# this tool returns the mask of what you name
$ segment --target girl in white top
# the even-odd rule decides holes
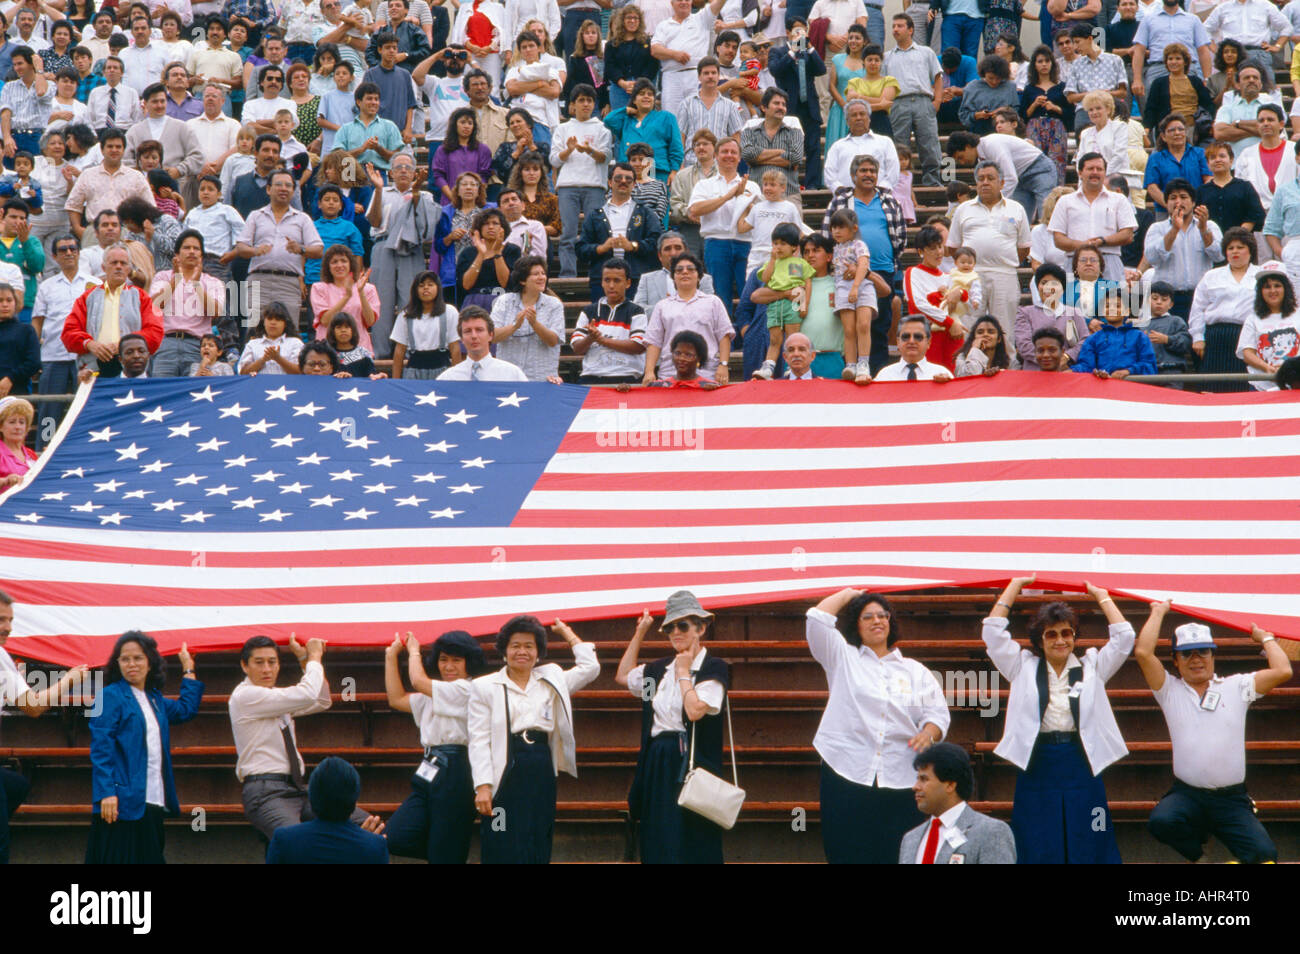
[[[1060,601],[1042,605],[1028,629],[1032,650],[1021,648],[1010,636],[1007,621],[1016,597],[1035,577],[1012,578],[983,624],[982,637],[993,664],[1010,683],[1004,734],[994,752],[1019,767],[1011,822],[1020,863],[1120,863],[1119,855],[1101,771],[1128,753],[1106,695],[1106,682],[1118,671],[1133,649],[1136,634],[1104,589],[1085,583],[1087,591],[1107,618],[1110,638],[1102,648],[1090,648],[1079,658],[1075,653],[1079,618],[1069,605]],[[1104,818],[1095,817],[1097,808],[1103,809]]]
[[[1078,158],[1093,152],[1099,153],[1106,159],[1106,175],[1126,174],[1130,171],[1129,148],[1129,130],[1126,123],[1114,117],[1114,101],[1110,93],[1094,90],[1084,95],[1082,103],[1091,123],[1079,133]]]
[[[912,761],[916,753],[943,739],[951,720],[938,678],[918,661],[904,658],[894,646],[900,637],[899,623],[887,597],[849,588],[829,596],[807,613],[806,636],[813,656],[826,672],[830,697],[813,743],[822,760],[820,788],[823,844],[828,862],[897,864],[902,835],[924,821],[911,792],[916,776]]]
[[[412,285],[407,306],[396,319],[390,337],[393,347],[393,379],[436,379],[445,368],[461,360],[462,355],[456,330],[459,318],[459,311],[444,300],[440,279],[436,272],[426,271],[417,275]]]
[[[1297,312],[1296,295],[1290,279],[1281,268],[1268,262],[1257,274],[1257,288],[1254,311],[1243,324],[1238,340],[1236,354],[1253,371],[1276,374],[1283,362],[1300,354],[1300,316]],[[1277,390],[1277,385],[1271,381],[1252,381],[1251,386],[1258,390]]]
[[[423,662],[418,641],[412,633],[407,632],[405,642],[396,637],[385,652],[385,686],[389,704],[395,710],[411,712],[419,730],[424,756],[412,779],[412,793],[388,820],[385,831],[390,854],[426,859],[431,864],[446,863],[463,864],[467,861],[475,817],[473,784],[469,767],[467,711],[471,688],[470,679],[486,671],[484,652],[467,632],[457,630],[442,634],[434,643]],[[415,692],[405,692],[397,660],[404,645],[408,653],[408,675]],[[439,680],[430,679],[426,671],[437,669]]]
[[[556,797],[556,775],[562,770],[576,777],[576,745],[574,740],[572,694],[595,680],[600,668],[593,645],[582,642],[568,625],[557,619],[551,629],[572,647],[576,665],[567,671],[554,664],[537,665],[546,653],[547,633],[535,616],[516,616],[505,624],[496,636],[496,648],[506,661],[501,671],[473,680],[468,712],[469,750],[477,810],[484,819],[479,828],[483,863],[549,863]],[[498,818],[509,818],[508,825],[492,824]]]
[[[239,374],[299,374],[298,359],[303,343],[297,335],[293,320],[285,306],[278,301],[263,306],[261,317],[244,349],[237,364]]]

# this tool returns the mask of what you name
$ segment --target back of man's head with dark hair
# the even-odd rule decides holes
[[[960,130],[950,134],[946,147],[946,151],[949,156],[954,156],[960,151],[970,148],[977,148],[979,144],[979,136],[972,132],[965,130]]]
[[[918,769],[929,767],[940,782],[956,782],[956,794],[962,801],[969,801],[973,791],[973,775],[969,755],[961,746],[948,742],[939,742],[920,752],[913,758],[913,768]]]
[[[273,639],[265,635],[258,635],[249,638],[242,647],[240,658],[242,663],[247,663],[251,658],[254,651],[261,648],[269,648],[278,651],[276,644]]]
[[[941,65],[944,70],[950,72],[957,70],[960,66],[962,61],[962,53],[960,49],[956,47],[948,47],[941,52],[940,59]]]
[[[342,758],[331,756],[324,759],[312,772],[308,785],[308,790],[311,807],[317,817],[324,821],[339,823],[346,822],[354,811],[360,792],[360,778],[355,768]]]

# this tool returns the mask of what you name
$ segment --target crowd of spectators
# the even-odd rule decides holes
[[[121,3],[95,12],[57,0],[0,11],[0,134],[6,171],[0,181],[0,280],[13,291],[13,315],[0,300],[0,390],[66,395],[82,370],[119,375],[124,335],[142,335],[149,376],[298,372],[309,339],[335,352],[340,375],[440,376],[467,358],[458,323],[465,308],[485,309],[490,356],[535,381],[557,376],[564,346],[582,359],[582,381],[622,385],[674,383],[673,340],[686,331],[702,340],[696,383],[728,384],[731,352],[740,353],[743,379],[790,376],[785,344],[799,334],[811,350],[810,375],[870,383],[886,371],[894,337],[905,380],[1041,369],[1034,336],[1055,329],[1065,342],[1053,369],[1108,376],[1276,370],[1300,351],[1300,320],[1289,309],[1300,270],[1299,116],[1273,80],[1300,35],[1300,16],[1263,1],[1201,6],[1067,3],[1042,12],[1042,46],[1022,51],[1020,4],[914,4],[890,20],[865,0],[819,0],[809,8],[645,0],[607,11],[595,0],[459,4],[401,0],[289,0],[281,5],[237,0],[183,5]],[[580,327],[569,329],[552,279],[588,278]],[[808,189],[831,191],[824,216],[803,209]],[[1245,381],[1205,382],[1203,389],[1244,389]],[[925,363],[905,358],[920,334]],[[1031,270],[1030,303],[1022,306],[1022,275]]]

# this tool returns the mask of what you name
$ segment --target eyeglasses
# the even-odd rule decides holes
[[[674,268],[674,274],[681,274],[694,273],[698,271],[694,265],[682,265]]]
[[[1051,639],[1060,638],[1073,638],[1076,634],[1074,629],[1068,627],[1060,630],[1054,630],[1050,629],[1046,630],[1042,633],[1043,638]]]
[[[859,618],[860,621],[882,621],[890,619],[890,614],[886,612],[875,612],[873,613],[863,613]]]
[[[56,254],[71,253],[79,253],[79,248],[74,245],[72,246],[67,246],[57,247],[55,250]]]
[[[901,341],[924,341],[928,336],[923,333],[899,333],[897,337]]]
[[[694,620],[688,618],[677,620],[664,626],[663,631],[669,634],[688,632],[695,624]]]
[[[624,174],[613,176],[611,181],[625,183],[635,181],[635,177]]]

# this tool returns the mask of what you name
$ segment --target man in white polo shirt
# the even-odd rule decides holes
[[[680,105],[698,86],[698,66],[700,59],[711,54],[715,22],[721,10],[724,0],[710,0],[709,5],[691,14],[691,0],[672,0],[672,16],[662,21],[655,27],[651,42],[651,54],[661,61],[661,109],[676,117]]]
[[[1021,294],[1017,268],[1029,254],[1030,234],[1026,212],[1019,203],[1002,195],[1002,177],[997,164],[988,160],[978,163],[975,173],[977,198],[961,203],[953,216],[947,243],[949,255],[955,255],[956,249],[965,246],[976,252],[976,267],[984,293],[985,312],[996,319],[1007,337],[1012,335]]]
[[[1132,203],[1127,196],[1105,189],[1106,160],[1099,152],[1084,154],[1079,160],[1079,190],[1060,198],[1047,225],[1057,247],[1071,257],[1079,248],[1094,247],[1100,253],[1103,266],[1102,278],[1122,282],[1125,274],[1120,250],[1132,241],[1138,225]]]
[[[1150,833],[1194,863],[1202,856],[1204,842],[1213,834],[1239,860],[1247,863],[1276,862],[1278,850],[1257,818],[1245,784],[1245,719],[1250,704],[1289,680],[1293,672],[1285,653],[1273,635],[1254,625],[1250,637],[1262,646],[1269,667],[1254,673],[1243,673],[1224,678],[1214,676],[1215,646],[1209,627],[1199,623],[1184,623],[1173,632],[1173,654],[1179,676],[1170,676],[1155,654],[1162,622],[1170,607],[1169,600],[1152,604],[1152,611],[1136,642],[1134,656],[1166,719],[1172,744],[1174,784],[1153,810],[1149,823]]]
[[[892,191],[896,187],[900,172],[897,150],[892,138],[873,133],[870,128],[871,108],[864,99],[853,99],[848,101],[845,112],[849,135],[833,143],[827,151],[824,167],[824,176],[827,187],[833,194],[839,188],[853,185],[850,167],[853,159],[859,155],[873,155],[879,163],[877,187]]]

